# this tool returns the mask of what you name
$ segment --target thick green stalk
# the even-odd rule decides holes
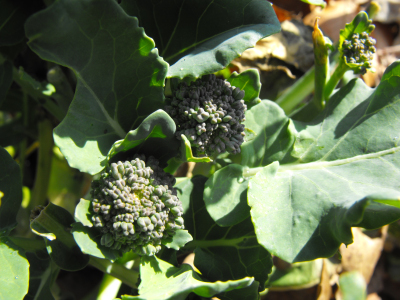
[[[117,296],[122,283],[122,281],[109,274],[104,274],[97,296],[96,300],[104,300],[115,299]],[[126,263],[123,265],[128,269],[132,268],[134,261],[130,261]]]
[[[328,101],[331,94],[342,78],[346,71],[351,70],[345,63],[343,59],[340,59],[337,67],[334,72],[331,76],[325,87],[324,94],[324,98],[326,102]]]
[[[329,73],[329,60],[328,51],[324,36],[318,26],[318,18],[316,18],[314,26],[314,30],[312,34],[313,40],[314,49],[315,81],[314,102],[316,106],[319,110],[323,109],[325,105],[324,96],[323,96],[326,83]]]
[[[89,263],[91,265],[95,267],[101,271],[114,277],[120,280],[127,285],[133,288],[137,288],[137,283],[139,276],[138,270],[132,269],[128,269],[123,265],[116,263],[112,263],[108,260],[95,257],[91,257]]]
[[[287,115],[291,113],[309,94],[313,92],[314,88],[315,67],[312,67],[298,80],[287,90],[276,100],[276,103],[284,110]]]
[[[26,155],[27,139],[25,136],[24,139],[20,142],[19,149],[19,163],[21,171],[21,177],[23,181],[24,175],[24,166]],[[29,120],[28,113],[28,97],[27,93],[23,90],[23,99],[22,97],[23,102],[22,113],[23,125],[25,129],[28,127]]]
[[[50,179],[51,167],[53,151],[53,134],[52,136],[53,129],[52,122],[48,119],[44,119],[38,122],[39,132],[39,139],[38,160],[35,181],[31,196],[31,199],[29,207],[31,209],[39,205],[43,205],[47,198],[47,193]]]

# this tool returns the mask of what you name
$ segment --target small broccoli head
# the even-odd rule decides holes
[[[176,137],[181,140],[181,135],[185,135],[190,142],[195,155],[200,156],[206,155],[211,156],[215,156],[226,151],[230,153],[235,154],[240,152],[240,146],[244,140],[244,126],[242,123],[245,119],[245,113],[247,106],[243,103],[244,91],[230,86],[229,82],[217,78],[214,74],[204,76],[188,85],[184,82],[180,83],[175,91],[173,91],[173,96],[167,99],[167,105],[164,110],[174,119],[177,126]]]
[[[92,182],[92,208],[94,213],[92,219],[94,226],[100,228],[102,233],[101,244],[126,253],[131,250],[140,255],[153,255],[161,249],[161,242],[173,236],[176,230],[184,228],[182,216],[183,212],[182,205],[176,195],[176,191],[173,187],[176,179],[171,175],[166,173],[158,165],[158,161],[151,157],[146,161],[144,155],[136,155],[133,160],[113,163],[102,172],[99,179]]]
[[[369,37],[368,33],[364,32],[360,34],[354,33],[351,38],[343,41],[342,48],[344,59],[347,64],[354,64],[358,67],[355,72],[358,73],[365,74],[367,69],[369,69],[372,67],[372,63],[373,55],[376,51],[375,46],[376,42],[374,38]]]

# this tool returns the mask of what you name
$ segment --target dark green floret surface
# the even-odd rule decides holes
[[[240,152],[240,147],[244,140],[244,130],[245,126],[241,123],[245,121],[245,112],[247,108],[243,101],[244,92],[238,88],[233,87],[225,80],[217,78],[214,74],[204,76],[188,85],[182,81],[173,92],[171,97],[167,98],[167,103],[165,110],[174,120],[177,126],[176,137],[180,140],[183,134],[191,143],[192,149],[195,155],[200,156],[215,156],[226,151],[230,153],[235,154]]]
[[[366,70],[372,67],[372,62],[373,56],[376,51],[375,47],[376,41],[372,38],[365,32],[360,34],[356,33],[352,35],[350,39],[344,41],[342,45],[343,53],[346,62],[349,63],[356,64],[360,65],[359,73],[364,74],[366,73]]]
[[[175,234],[176,230],[184,228],[182,215],[183,211],[181,202],[176,195],[176,191],[173,187],[175,179],[172,175],[165,173],[152,156],[147,159],[142,155],[137,155],[130,161],[121,161],[113,163],[102,172],[99,179],[92,182],[92,208],[94,213],[92,217],[93,225],[102,231],[101,244],[107,247],[125,252],[132,250],[136,253],[142,255],[155,255],[161,248],[162,241],[170,238]]]

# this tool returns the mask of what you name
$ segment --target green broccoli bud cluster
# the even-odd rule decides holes
[[[94,226],[100,228],[102,233],[101,244],[107,247],[124,252],[132,250],[136,253],[142,255],[155,255],[161,248],[162,241],[168,239],[174,235],[176,230],[184,228],[182,215],[183,211],[181,202],[176,195],[176,191],[173,187],[175,180],[173,176],[164,172],[157,160],[150,156],[147,162],[143,155],[135,155],[134,160],[113,163],[102,172],[99,179],[92,182],[92,209],[94,213],[92,219]]]
[[[182,81],[173,92],[173,96],[168,98],[165,110],[173,119],[177,126],[176,136],[180,141],[183,134],[189,140],[196,156],[200,156],[204,155],[215,156],[226,151],[230,153],[235,154],[240,152],[240,147],[244,140],[244,130],[245,126],[241,124],[245,119],[245,112],[247,108],[243,101],[244,92],[238,88],[232,87],[227,81],[217,78],[214,74],[204,76],[188,85]]]
[[[358,73],[365,74],[367,69],[369,69],[372,67],[372,63],[373,55],[376,51],[375,46],[376,42],[374,38],[369,37],[368,33],[364,32],[360,34],[354,33],[351,38],[343,42],[342,47],[344,58],[347,63],[356,64],[360,66]]]

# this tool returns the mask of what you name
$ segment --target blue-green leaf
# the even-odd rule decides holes
[[[188,1],[180,0],[176,1],[156,0],[147,1],[125,0],[120,3],[129,15],[138,17],[140,24],[146,29],[146,33],[155,40],[156,47],[160,50],[160,54],[171,66],[168,72],[168,77],[198,77],[221,70],[248,48],[252,47],[262,38],[278,32],[281,28],[270,2],[260,0],[226,0],[206,1],[202,0]]]
[[[104,160],[114,142],[125,137],[127,132],[137,127],[146,116],[163,106],[163,87],[168,65],[160,58],[152,40],[145,35],[143,28],[139,28],[137,19],[129,16],[120,8],[116,1],[98,0],[83,0],[78,2],[65,0],[53,2],[50,7],[30,17],[25,26],[26,34],[29,39],[29,46],[42,58],[71,68],[78,79],[74,98],[67,115],[55,130],[54,139],[71,166],[91,174],[99,172],[99,165],[104,166]]]
[[[0,241],[0,299],[15,300],[20,300],[27,294],[29,283],[29,263],[25,256],[24,252],[15,247],[10,241],[3,237]]]
[[[219,293],[249,286],[253,283],[253,278],[244,278],[240,280],[209,282],[203,281],[199,275],[187,264],[182,264],[179,268],[172,265],[155,257],[150,257],[142,256],[141,261],[140,273],[141,275],[141,282],[139,286],[139,296],[122,296],[123,300],[135,299],[148,300],[157,300],[161,299],[170,300],[184,300],[192,292],[199,296],[209,298]]]
[[[293,134],[296,139],[292,149],[281,161],[259,168],[249,168],[245,173],[247,177],[255,176],[249,180],[248,201],[259,242],[272,253],[287,261],[301,261],[330,256],[334,254],[341,243],[352,244],[351,226],[357,226],[373,229],[392,222],[400,218],[400,159],[399,134],[400,120],[398,116],[400,112],[400,62],[396,62],[387,69],[377,89],[370,89],[360,80],[353,80],[333,95],[325,110],[310,123],[294,122],[297,133]]]

